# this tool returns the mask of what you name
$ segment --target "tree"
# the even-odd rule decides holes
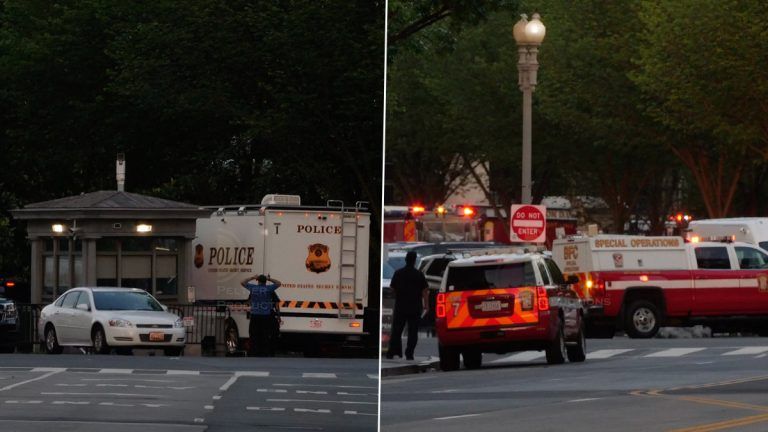
[[[740,2],[733,0],[713,2],[683,2],[666,0],[642,3],[638,14],[645,28],[641,36],[641,49],[637,61],[639,69],[632,77],[648,95],[647,110],[659,122],[677,132],[677,139],[670,142],[671,150],[691,172],[710,217],[723,217],[731,213],[742,175],[750,162],[750,154],[765,159],[768,154],[768,110],[765,105],[768,95],[768,61],[764,55],[768,46],[765,36],[765,23],[768,18],[768,6],[761,2]],[[737,31],[723,31],[724,21],[731,28]]]
[[[0,124],[0,144],[7,164],[14,167],[15,174],[0,169],[0,185],[13,193],[12,206],[100,189],[114,189],[114,157],[120,151],[127,156],[127,190],[206,205],[256,202],[266,193],[300,194],[306,204],[324,204],[327,199],[341,199],[351,206],[357,201],[368,201],[377,229],[381,190],[384,39],[384,1],[356,2],[217,0],[161,0],[137,3],[114,0],[79,0],[67,2],[0,0]],[[379,245],[373,240],[371,256],[379,256]]]

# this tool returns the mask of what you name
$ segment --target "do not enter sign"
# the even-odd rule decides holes
[[[546,207],[538,205],[511,205],[511,219],[510,228],[511,226],[510,240],[514,242],[521,242],[542,243],[546,241]]]

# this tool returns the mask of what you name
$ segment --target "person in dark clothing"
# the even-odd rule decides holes
[[[405,261],[405,266],[395,272],[391,280],[391,286],[395,295],[395,303],[393,317],[392,332],[386,357],[390,359],[396,355],[402,357],[402,333],[407,323],[408,329],[408,340],[405,352],[407,360],[413,360],[414,351],[418,340],[418,325],[423,311],[428,309],[428,284],[423,274],[415,268],[416,254],[413,250],[406,254]]]
[[[274,330],[274,324],[273,305],[274,307],[273,295],[276,289],[280,287],[281,282],[272,278],[263,275],[253,276],[242,281],[240,284],[250,292],[249,298],[251,304],[249,330],[250,342],[250,354],[257,356],[270,356],[274,355],[274,348],[271,343],[273,338],[270,336]],[[258,283],[252,283],[255,279]],[[268,281],[272,283],[267,284]]]

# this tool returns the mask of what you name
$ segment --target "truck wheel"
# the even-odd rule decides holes
[[[49,325],[45,331],[45,346],[47,354],[61,354],[63,350],[61,346],[59,345],[55,329],[53,325]]]
[[[226,356],[232,356],[242,349],[240,347],[239,333],[236,324],[228,322],[225,328],[224,336],[225,340]]]
[[[650,338],[656,335],[660,327],[659,316],[659,309],[654,303],[644,300],[638,300],[631,303],[626,311],[625,320],[625,330],[630,338]]]
[[[482,352],[477,350],[467,350],[462,352],[463,359],[465,368],[469,370],[480,369],[482,365]]]
[[[563,333],[562,325],[560,325],[557,332],[556,338],[549,342],[548,346],[545,351],[546,357],[547,364],[560,364],[564,363],[567,355],[567,350]]]
[[[579,333],[577,337],[577,345],[573,346],[567,346],[567,357],[569,362],[581,362],[585,361],[586,357],[586,344],[585,329],[582,323]]]
[[[460,351],[454,348],[439,346],[440,368],[443,371],[454,371],[459,369],[460,365]]]

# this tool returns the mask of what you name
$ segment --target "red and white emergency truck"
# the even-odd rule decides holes
[[[624,329],[631,338],[652,338],[661,326],[710,325],[714,331],[738,330],[755,331],[764,336],[768,331],[768,253],[752,244],[731,242],[709,242],[687,243],[680,237],[650,237],[615,235],[592,236],[556,240],[553,245],[553,258],[566,275],[575,275],[580,279],[575,288],[587,306],[587,335],[595,337],[611,337],[617,329]]]
[[[193,247],[192,286],[197,303],[211,302],[227,306],[229,313],[225,326],[225,337],[229,353],[240,350],[248,337],[249,319],[248,292],[240,284],[248,276],[266,274],[283,283],[276,293],[280,297],[281,337],[283,344],[314,353],[321,345],[349,343],[359,345],[368,327],[378,320],[377,310],[368,310],[368,280],[370,216],[361,201],[351,208],[346,208],[341,201],[330,201],[323,207],[302,206],[298,195],[267,195],[260,204],[217,208],[209,218],[198,219]]]

